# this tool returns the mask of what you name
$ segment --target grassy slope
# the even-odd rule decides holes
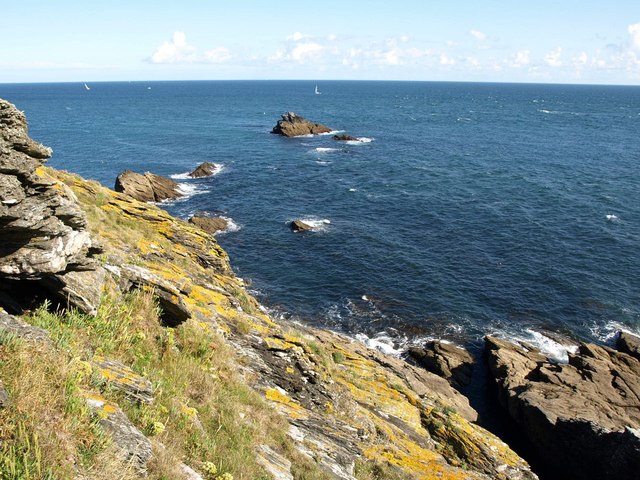
[[[105,247],[101,262],[116,266],[125,264],[141,266],[180,289],[180,297],[191,313],[191,319],[174,329],[162,327],[153,292],[145,289],[123,294],[112,279],[108,282],[96,318],[71,311],[61,314],[50,313],[44,305],[25,320],[50,331],[56,348],[36,347],[5,335],[0,338],[0,377],[11,396],[11,406],[0,410],[0,470],[2,479],[71,478],[80,473],[90,478],[135,478],[135,472],[117,460],[113,447],[85,406],[85,392],[99,393],[120,407],[140,430],[153,440],[154,456],[149,465],[149,478],[166,479],[180,478],[175,466],[183,462],[212,478],[270,479],[256,461],[256,445],[267,444],[293,462],[292,473],[297,480],[329,478],[319,466],[319,456],[301,454],[287,434],[290,419],[326,419],[327,425],[347,425],[354,430],[368,429],[370,436],[352,448],[362,451],[354,472],[358,479],[399,478],[478,478],[474,471],[487,471],[482,455],[489,451],[505,464],[520,467],[524,463],[503,444],[438,401],[421,400],[405,382],[363,351],[328,333],[288,330],[276,325],[229,270],[227,255],[208,235],[153,206],[138,203],[79,177],[41,167],[38,174],[58,179],[71,187],[87,214],[90,231]],[[259,377],[238,345],[257,337],[273,351],[292,352],[311,364],[332,398],[319,413]],[[132,403],[100,377],[90,363],[96,354],[118,360],[153,382],[156,397],[151,405]],[[198,251],[219,262],[217,268],[203,267]],[[299,372],[288,366],[281,374],[295,377]],[[383,420],[387,414],[400,420],[394,423]]]

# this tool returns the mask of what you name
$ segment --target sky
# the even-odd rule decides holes
[[[612,84],[640,85],[640,0],[536,0],[362,1],[282,2],[238,0],[126,1],[0,0],[0,83],[258,79],[468,81]]]

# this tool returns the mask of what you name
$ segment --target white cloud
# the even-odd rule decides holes
[[[528,50],[523,50],[519,51],[514,55],[512,65],[515,67],[521,67],[526,66],[530,64],[530,51]]]
[[[185,32],[177,31],[173,35],[171,41],[164,42],[163,44],[158,47],[151,57],[152,63],[162,64],[163,63],[188,63],[193,62],[193,57],[195,49],[187,44]]]
[[[195,48],[187,43],[186,34],[180,31],[175,31],[171,41],[167,41],[160,45],[152,55],[150,61],[156,64],[214,63],[223,63],[230,60],[232,56],[228,49],[224,47],[219,47],[206,51],[201,55],[197,53]]]
[[[440,59],[440,64],[446,66],[454,65],[456,63],[454,59],[450,58],[445,54],[441,54]]]
[[[589,60],[589,56],[587,52],[581,51],[577,56],[573,57],[572,61],[575,67],[576,66],[583,66],[587,64]]]
[[[337,35],[333,34],[329,34],[327,37],[327,40],[331,42],[336,41],[337,39]]]
[[[298,42],[306,38],[308,38],[308,35],[306,35],[300,32],[295,32],[285,38],[290,41]]]
[[[558,67],[562,66],[562,62],[560,58],[562,53],[562,47],[557,47],[548,53],[544,58],[545,63],[549,66],[554,67]]]
[[[636,23],[628,26],[628,32],[631,37],[631,45],[633,49],[640,50],[640,23]]]
[[[290,56],[291,59],[297,62],[303,62],[310,58],[316,57],[324,51],[325,47],[317,43],[311,42],[306,42],[298,45],[291,51]]]
[[[485,33],[478,30],[470,30],[469,33],[471,35],[475,38],[480,41],[482,41],[486,40],[487,36]]]

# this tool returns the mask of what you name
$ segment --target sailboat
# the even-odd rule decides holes
[[[90,90],[90,87],[85,83],[84,82],[84,86],[86,90]]]
[[[318,90],[318,86],[316,84],[315,89],[315,93],[316,95],[320,95],[322,93]]]

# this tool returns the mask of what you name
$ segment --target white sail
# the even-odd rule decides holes
[[[86,90],[90,90],[90,87],[85,83],[84,82],[84,86]]]

